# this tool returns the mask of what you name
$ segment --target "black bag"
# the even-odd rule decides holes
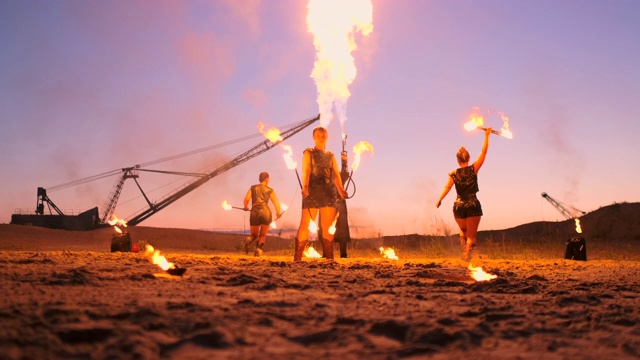
[[[111,252],[130,252],[131,250],[131,239],[129,233],[125,233],[125,234],[113,236],[112,239],[111,248]]]
[[[587,259],[586,246],[586,242],[584,238],[573,238],[567,241],[565,255],[565,259],[574,260],[586,261]]]

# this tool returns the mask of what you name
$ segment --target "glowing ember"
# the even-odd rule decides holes
[[[125,220],[117,218],[117,216],[116,215],[112,215],[112,219],[107,221],[110,225],[114,226],[114,230],[119,234],[121,234],[124,232],[119,228],[122,227],[127,227],[127,224]]]
[[[358,32],[367,37],[373,30],[373,7],[370,0],[309,0],[307,20],[308,31],[314,35],[314,44],[316,51],[316,58],[311,75],[317,86],[317,101],[319,108],[321,124],[327,127],[333,117],[334,110],[341,123],[344,132],[344,122],[346,118],[346,103],[351,94],[348,87],[355,79],[357,72],[352,52],[357,48],[354,33]]]
[[[470,275],[477,281],[486,281],[494,279],[498,278],[497,277],[497,275],[490,274],[483,271],[481,267],[473,267],[471,263],[470,263],[468,268],[470,271]]]
[[[329,234],[334,235],[336,231],[336,226],[337,220],[339,216],[339,212],[337,212],[334,221],[333,221],[331,226],[329,227],[328,232]]]
[[[360,141],[353,147],[354,159],[352,166],[352,171],[354,171],[358,168],[361,158],[362,153],[367,152],[365,151],[370,151],[373,156],[373,146],[369,143],[365,141]]]
[[[575,218],[576,230],[577,233],[582,233],[581,225],[580,224],[580,220],[577,218]]]
[[[159,250],[155,250],[152,246],[147,244],[146,246],[144,255],[154,264],[159,266],[162,270],[166,271],[170,269],[175,269],[175,265],[172,263],[167,261],[165,257],[161,255]]]
[[[281,214],[288,210],[288,205],[287,205],[283,203],[281,203],[280,206],[281,210]]]
[[[303,252],[304,256],[308,258],[321,258],[322,256],[315,250],[313,246],[309,246],[308,249]]]
[[[393,260],[399,260],[399,259],[396,255],[394,249],[393,249],[389,247],[385,249],[384,247],[380,247],[379,249],[384,258],[390,259]]]
[[[222,202],[222,206],[224,209],[225,210],[232,210],[232,207],[226,200]]]

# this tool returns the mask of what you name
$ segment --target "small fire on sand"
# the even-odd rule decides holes
[[[490,274],[483,271],[481,267],[473,267],[471,263],[470,262],[468,269],[470,270],[470,274],[472,278],[479,282],[481,281],[485,281],[492,280],[497,278],[497,275]]]
[[[323,257],[318,253],[313,246],[309,246],[307,250],[304,251],[303,255],[308,258],[319,258]]]
[[[186,268],[181,268],[177,267],[174,263],[167,261],[165,257],[161,255],[159,250],[155,250],[153,246],[147,244],[146,246],[144,255],[148,258],[150,262],[156,265],[169,274],[175,276],[182,276],[186,272]]]
[[[385,258],[392,260],[399,260],[398,256],[395,253],[394,249],[390,248],[391,247],[383,248],[385,247],[381,247],[379,248],[381,255]]]

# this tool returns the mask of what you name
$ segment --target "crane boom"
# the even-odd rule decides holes
[[[572,208],[573,212],[565,207],[560,203],[554,199],[549,196],[546,192],[542,192],[541,196],[546,199],[563,215],[569,220],[578,218],[581,215],[585,215],[587,213],[574,208]],[[582,213],[579,215],[576,213]]]
[[[205,183],[214,177],[251,159],[273,148],[276,144],[267,139],[207,174],[192,181],[179,190],[166,196],[155,204],[149,203],[149,207],[127,220],[128,225],[135,226],[151,216],[189,193]],[[301,131],[321,118],[319,114],[316,117],[305,121],[281,133],[282,141],[292,136]]]

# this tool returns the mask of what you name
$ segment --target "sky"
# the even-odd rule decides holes
[[[344,126],[351,165],[351,147],[362,140],[374,146],[374,154],[365,154],[353,177],[356,192],[347,203],[352,237],[412,234],[440,234],[448,228],[457,231],[451,210],[456,193],[453,189],[438,210],[435,205],[450,172],[457,167],[455,152],[464,145],[475,159],[482,145],[483,132],[463,130],[474,106],[481,110],[487,127],[501,128],[500,112],[508,116],[513,140],[491,135],[488,156],[479,174],[480,199],[484,212],[479,230],[499,230],[537,221],[562,221],[565,217],[540,195],[543,191],[564,204],[588,212],[615,203],[640,201],[640,167],[634,166],[639,149],[640,117],[640,2],[633,0],[451,0],[445,1],[373,0],[373,32],[355,37],[357,47],[352,53],[358,73],[350,87]],[[98,206],[101,215],[120,174],[62,189],[57,186],[131,166],[152,163],[147,169],[203,173],[222,165],[264,140],[256,124],[283,129],[319,114],[316,85],[310,76],[316,56],[313,35],[306,30],[307,2],[298,0],[126,1],[63,0],[59,1],[8,0],[0,2],[0,157],[2,168],[0,195],[0,223],[9,223],[14,212],[34,213],[38,187],[49,189],[48,196],[64,213],[73,214]],[[222,210],[222,200],[239,207],[249,187],[257,182],[260,171],[270,172],[270,185],[289,209],[279,221],[278,227],[298,228],[301,199],[295,172],[286,167],[278,146],[217,176],[139,225],[228,231],[248,228],[248,212]],[[159,200],[193,178],[140,171],[137,181],[152,203]],[[126,180],[115,214],[125,220],[148,207],[134,180]],[[313,146],[312,125],[286,141],[299,164],[304,148]],[[339,155],[342,149],[340,123],[330,122],[328,149]],[[194,155],[156,163],[160,159],[200,149]]]

